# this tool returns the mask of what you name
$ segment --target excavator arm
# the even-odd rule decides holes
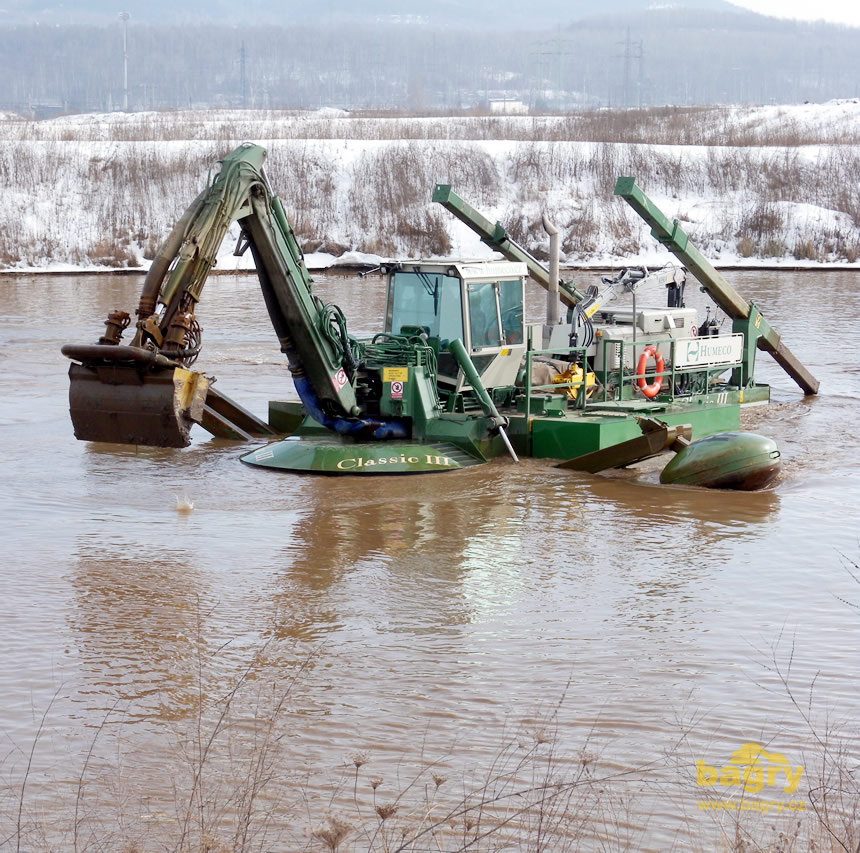
[[[78,439],[165,446],[186,446],[192,422],[205,422],[207,403],[212,394],[207,377],[189,370],[201,350],[201,331],[194,312],[231,222],[238,221],[242,230],[237,254],[251,248],[268,313],[305,409],[316,420],[338,433],[374,438],[400,437],[405,432],[399,423],[362,418],[355,391],[356,376],[363,348],[349,336],[342,312],[313,295],[313,283],[279,198],[272,192],[263,169],[266,150],[246,142],[222,161],[221,169],[209,187],[197,197],[177,223],[150,268],[140,297],[134,336],[129,346],[121,345],[122,332],[130,323],[127,313],[116,311],[108,317],[106,332],[97,344],[63,346],[63,353],[75,361],[70,370],[70,410]]]

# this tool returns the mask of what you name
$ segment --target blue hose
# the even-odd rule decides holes
[[[310,381],[306,375],[294,373],[293,377],[296,390],[303,405],[310,416],[324,426],[341,435],[350,436],[359,436],[379,440],[407,438],[409,434],[405,424],[395,421],[380,421],[361,419],[348,419],[340,417],[333,417],[324,412]]]

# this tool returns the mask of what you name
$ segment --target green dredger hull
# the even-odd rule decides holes
[[[335,436],[328,438],[305,438],[293,437],[258,448],[242,456],[241,460],[247,464],[299,473],[343,475],[366,475],[431,473],[458,470],[485,462],[483,458],[470,455],[450,443],[426,444],[403,442],[357,442]]]
[[[333,434],[306,417],[298,401],[271,401],[268,420],[274,429],[291,437],[252,450],[241,457],[248,464],[287,471],[339,475],[412,474],[461,470],[507,453],[499,437],[487,434],[485,419],[451,414],[428,423],[433,433],[425,442],[412,440],[376,442],[358,441]],[[550,459],[570,459],[593,453],[643,436],[635,416],[649,416],[671,426],[691,425],[693,439],[737,430],[740,423],[740,396],[737,392],[718,402],[708,395],[672,403],[629,401],[582,410],[568,410],[562,414],[546,414],[539,409],[531,416],[507,410],[509,438],[520,456]],[[713,445],[725,453],[737,448],[733,458],[749,458],[751,449],[743,433],[730,432],[740,439]],[[766,402],[770,392],[766,385],[745,393],[759,403]],[[671,480],[696,485],[695,471],[691,479]],[[775,461],[769,457],[764,461],[769,467]],[[685,453],[698,445],[696,441]]]

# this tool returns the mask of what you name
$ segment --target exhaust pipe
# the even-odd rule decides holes
[[[550,240],[549,252],[550,256],[549,281],[547,296],[547,325],[553,326],[558,324],[560,320],[559,286],[560,244],[559,231],[551,222],[547,216],[542,214],[542,224],[545,231],[549,236]]]

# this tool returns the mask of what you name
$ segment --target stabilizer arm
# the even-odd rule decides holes
[[[746,301],[713,266],[690,241],[676,219],[670,221],[636,184],[633,177],[619,177],[614,194],[621,196],[644,220],[651,228],[653,236],[678,258],[699,281],[705,290],[734,322],[734,330],[745,333],[747,342],[772,354],[774,358],[807,395],[818,394],[819,382],[790,350],[754,304]],[[752,352],[745,353],[741,384],[752,379]]]

